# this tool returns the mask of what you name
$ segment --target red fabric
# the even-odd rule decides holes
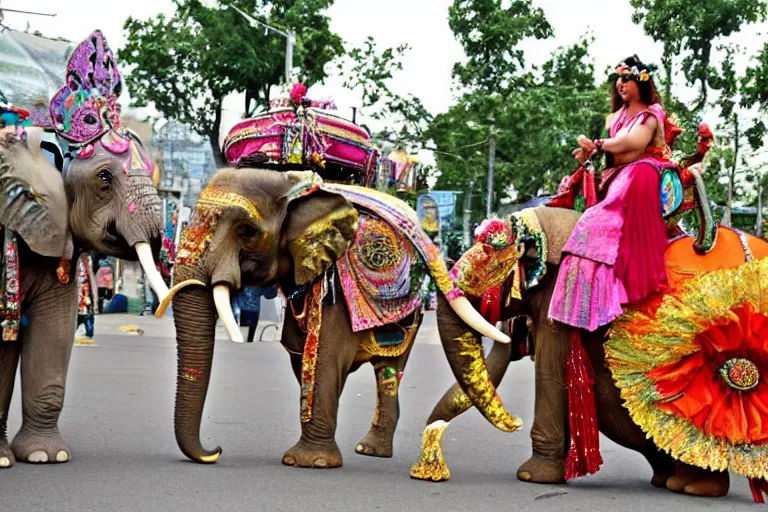
[[[565,476],[566,480],[595,473],[599,470],[602,460],[599,447],[599,437],[594,390],[594,373],[580,339],[579,329],[573,329],[572,344],[566,364],[566,386],[568,390],[568,399],[570,446],[566,461]]]
[[[763,494],[768,494],[768,482],[763,479],[749,479],[750,487],[755,503],[765,503]]]
[[[660,177],[655,168],[649,164],[638,164],[626,171],[632,173],[629,189],[624,198],[626,210],[622,234],[615,266],[615,276],[624,284],[629,302],[638,301],[663,288],[667,283],[666,267],[664,255],[668,242],[665,225],[661,216]]]

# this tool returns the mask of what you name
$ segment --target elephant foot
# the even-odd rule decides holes
[[[651,486],[658,488],[666,488],[667,480],[676,473],[676,462],[666,454],[658,452],[656,452],[646,456],[653,470],[653,476],[651,480]]]
[[[71,458],[71,452],[69,448],[58,432],[47,434],[35,434],[27,432],[22,426],[22,430],[16,435],[11,445],[11,449],[17,460],[30,463],[63,463],[68,462]]]
[[[385,432],[381,427],[372,426],[371,430],[367,434],[364,439],[357,444],[355,449],[356,453],[363,455],[376,457],[391,458],[393,455],[393,432]]]
[[[301,440],[285,453],[282,459],[283,464],[296,467],[326,469],[340,467],[342,466],[342,455],[334,440],[328,445],[321,445],[311,444],[303,440]]]
[[[15,462],[15,457],[6,439],[0,440],[0,469],[5,469],[9,468],[13,466]]]
[[[658,488],[666,488],[668,479],[673,475],[673,473],[663,472],[655,472],[651,480],[651,486]]]
[[[411,466],[410,473],[411,478],[415,479],[438,482],[450,479],[450,472],[444,460],[441,444],[443,434],[449,423],[439,420],[427,426],[423,432],[422,447],[420,458]]]
[[[533,453],[532,457],[522,464],[518,470],[517,475],[518,479],[525,482],[545,484],[558,484],[565,483],[565,460],[557,458],[546,458]]]
[[[676,474],[668,478],[666,485],[667,489],[679,493],[683,493],[688,495],[704,497],[722,497],[728,494],[730,483],[729,472],[715,472],[683,464],[679,464]]]

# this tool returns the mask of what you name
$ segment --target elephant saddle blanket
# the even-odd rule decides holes
[[[0,265],[0,297],[3,307],[2,319],[0,321],[3,341],[16,341],[18,337],[21,318],[21,307],[19,277],[19,268],[18,247],[16,234],[0,226],[0,231],[2,232],[3,248]]]
[[[718,244],[705,256],[694,255],[691,238],[680,239],[670,244],[665,255],[670,285],[668,290],[625,308],[624,314],[613,323],[605,349],[605,359],[632,419],[663,450],[684,463],[718,471],[730,470],[749,478],[756,500],[762,500],[761,489],[768,489],[768,328],[768,244],[762,240],[721,226],[717,233]]]
[[[371,329],[400,321],[422,307],[427,292],[430,278],[435,274],[441,292],[447,286],[448,291],[453,288],[440,252],[423,231],[413,213],[404,202],[377,191],[360,187],[325,184],[326,188],[342,195],[355,205],[359,213],[359,227],[355,238],[346,252],[337,262],[337,268],[347,306],[350,312],[352,328],[355,332]]]

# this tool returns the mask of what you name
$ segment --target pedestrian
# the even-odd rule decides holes
[[[99,313],[104,313],[104,300],[111,300],[113,295],[114,281],[114,276],[111,264],[109,262],[106,258],[99,259],[99,267],[96,273],[96,283],[98,290],[98,309]]]
[[[249,327],[247,339],[249,343],[253,342],[257,325],[260,317],[260,302],[262,296],[267,299],[274,299],[277,295],[277,291],[276,287],[264,288],[256,286],[244,286],[237,299],[237,303],[240,309],[240,325]]]
[[[88,253],[83,253],[78,259],[78,294],[77,329],[84,323],[85,331],[85,338],[92,339],[94,334],[95,321],[94,312],[94,307],[97,301],[94,293],[96,286],[94,275],[92,271],[92,266],[91,259]]]

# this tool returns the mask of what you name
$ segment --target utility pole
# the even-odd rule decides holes
[[[493,122],[490,127],[489,138],[488,164],[487,187],[486,218],[490,218],[492,214],[493,196],[494,173],[496,141],[495,138],[495,131]]]
[[[265,31],[272,31],[286,38],[285,71],[285,84],[289,87],[292,81],[293,57],[293,51],[296,40],[296,34],[294,30],[290,29],[286,32],[282,31],[271,26],[254,18],[233,5],[226,5],[222,5],[222,10],[231,7],[240,13],[248,21],[251,26],[255,28],[258,26],[265,28]]]
[[[471,207],[472,191],[475,183],[474,180],[470,180],[464,204],[463,221],[463,251],[466,251],[472,244],[470,224],[471,220]]]
[[[762,197],[763,191],[762,182],[758,181],[757,198],[758,199],[757,206],[757,210],[755,230],[755,236],[762,238]],[[758,180],[761,179],[758,176]]]

